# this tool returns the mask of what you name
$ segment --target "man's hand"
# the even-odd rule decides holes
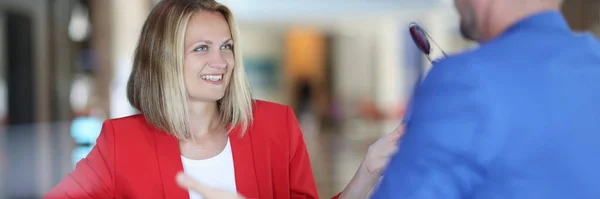
[[[185,189],[188,189],[196,192],[203,196],[204,199],[246,199],[242,196],[234,193],[212,188],[201,184],[189,176],[181,172],[177,175],[176,180],[179,186]]]

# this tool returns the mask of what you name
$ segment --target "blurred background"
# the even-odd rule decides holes
[[[407,100],[419,70],[428,67],[429,63],[418,51],[410,38],[407,28],[410,22],[419,22],[440,47],[448,53],[455,53],[476,46],[460,38],[457,16],[449,0],[220,0],[232,9],[239,22],[245,64],[256,98],[289,105],[294,108],[304,133],[321,197],[330,197],[340,191],[351,178],[370,144],[383,134],[394,129],[402,118]],[[40,198],[73,168],[75,163],[87,155],[100,131],[102,120],[136,114],[126,99],[125,86],[131,67],[132,56],[142,24],[156,0],[0,0],[0,199],[17,198]],[[573,29],[591,31],[600,37],[600,0],[567,0],[562,9]]]

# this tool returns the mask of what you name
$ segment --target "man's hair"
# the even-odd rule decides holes
[[[235,67],[228,87],[223,98],[217,101],[221,127],[229,126],[229,131],[238,125],[242,126],[242,133],[247,129],[252,120],[252,97],[249,84],[244,69],[239,44],[238,29],[231,11],[227,7],[212,0],[163,0],[154,7],[145,22],[135,52],[132,71],[127,84],[127,94],[130,104],[139,110],[152,125],[180,139],[190,138],[189,127],[187,93],[183,78],[184,42],[187,25],[190,18],[193,14],[200,12],[220,12],[226,19],[230,28],[234,44]]]

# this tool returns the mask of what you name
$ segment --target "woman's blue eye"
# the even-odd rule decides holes
[[[231,44],[227,44],[223,46],[220,48],[223,50],[232,50],[233,49],[233,45]]]
[[[195,52],[199,52],[208,50],[208,46],[203,45],[203,46],[196,47],[193,51]]]

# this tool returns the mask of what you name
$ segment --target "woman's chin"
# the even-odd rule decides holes
[[[189,96],[189,101],[194,102],[203,102],[207,103],[212,102],[216,102],[224,98],[224,93],[222,94],[207,95],[199,96]]]

